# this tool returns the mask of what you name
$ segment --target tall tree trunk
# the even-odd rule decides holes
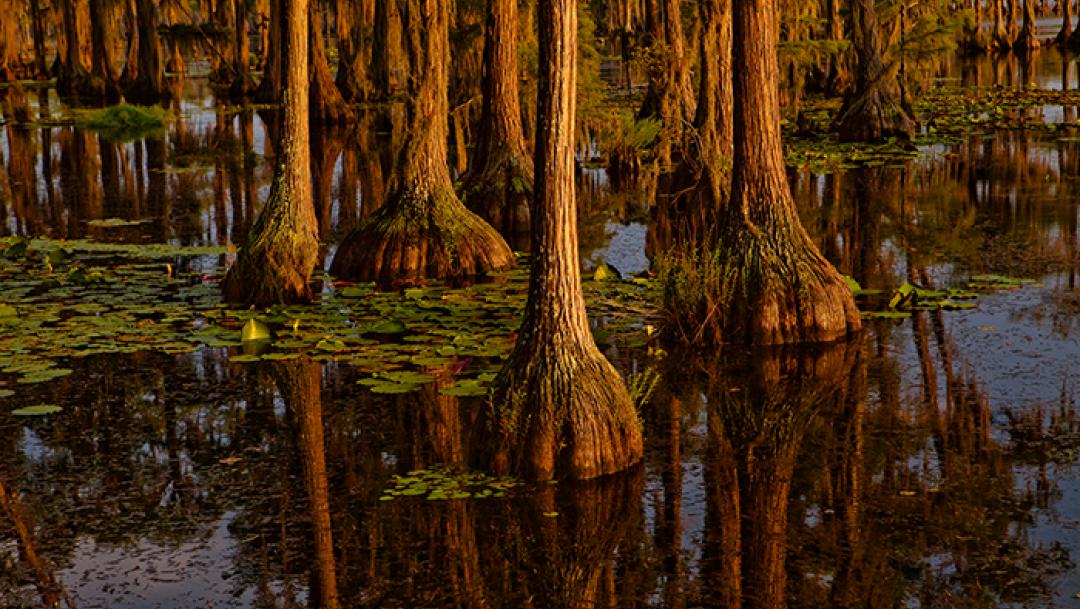
[[[181,0],[162,0],[159,6],[163,19],[163,25],[170,30],[166,38],[168,49],[167,59],[165,69],[168,73],[186,74],[186,64],[181,53],[179,42],[171,29],[180,22],[181,8]]]
[[[403,26],[401,16],[401,0],[376,0],[375,5],[374,41],[372,46],[374,77],[378,97],[385,99],[401,93],[407,84],[409,66],[405,57]]]
[[[87,9],[87,0],[71,0],[62,3],[64,35],[66,43],[65,60],[61,63],[57,83],[57,91],[63,96],[100,99],[104,89],[101,81],[95,79],[89,70],[84,51],[87,29],[87,19],[90,13]]]
[[[235,67],[230,59],[234,54],[235,34],[238,30],[238,22],[234,0],[216,0],[208,10],[213,20],[213,25],[221,34],[211,41],[213,47],[210,52],[210,80],[226,87],[230,87],[234,77]]]
[[[0,9],[6,17],[0,20],[0,84],[8,85],[0,94],[0,113],[9,120],[27,122],[31,119],[31,115],[17,69],[19,57],[18,17],[22,11],[22,2],[18,0],[0,0]]]
[[[230,95],[235,99],[245,98],[256,88],[251,74],[250,63],[249,18],[247,0],[220,0],[224,2],[231,2],[235,3],[236,22],[235,39],[232,46],[233,54],[232,61],[234,68],[233,80],[230,89]]]
[[[820,254],[800,222],[786,176],[781,143],[777,59],[778,19],[775,0],[735,0],[733,7],[734,116],[734,144],[732,198],[720,220],[720,233],[716,255],[722,268],[712,335],[714,341],[748,344],[775,344],[837,340],[862,327],[850,290],[834,267]]]
[[[308,70],[308,0],[284,0],[284,87],[281,137],[275,162],[275,171],[270,193],[222,286],[226,301],[262,306],[278,303],[305,302],[313,299],[309,280],[318,256],[317,224],[312,199],[308,112],[309,85]]]
[[[1033,51],[1040,48],[1041,43],[1037,35],[1037,27],[1035,11],[1035,0],[1023,0],[1023,24],[1020,32],[1013,47],[1022,52]],[[1020,0],[1012,0],[1015,2]]]
[[[119,79],[121,87],[126,91],[130,90],[139,75],[139,42],[138,11],[136,0],[125,0],[124,25],[127,36],[126,54],[124,68]]]
[[[656,158],[662,171],[670,171],[673,160],[672,147],[681,142],[686,128],[693,118],[694,101],[690,75],[690,63],[687,53],[681,18],[681,0],[649,0],[646,27],[649,37],[647,70],[649,79],[648,88],[637,115],[638,119],[653,119],[661,121],[662,125],[656,148]]]
[[[47,50],[46,46],[48,25],[46,12],[38,1],[29,1],[32,25],[35,77],[41,79],[48,78],[49,74],[47,59]]]
[[[858,59],[858,70],[854,89],[845,101],[836,122],[841,141],[873,142],[893,137],[909,139],[914,135],[915,125],[908,109],[904,107],[895,68],[885,65],[878,35],[878,24],[874,0],[851,0],[853,41]]]
[[[1010,49],[1013,41],[1006,27],[1003,11],[1003,0],[990,0],[992,3],[993,23],[992,46],[995,50],[1002,51]]]
[[[315,0],[309,4],[310,52],[311,79],[310,98],[310,120],[315,125],[338,125],[352,121],[355,117],[353,110],[348,106],[337,87],[329,67],[322,28],[321,13],[318,6],[319,2]]]
[[[372,80],[373,36],[377,0],[336,0],[336,17],[339,61],[336,82],[337,86],[345,100],[352,102],[370,101],[375,95],[375,85]]]
[[[92,71],[95,81],[100,81],[101,91],[104,100],[109,103],[115,103],[120,101],[121,95],[119,80],[116,74],[111,57],[111,51],[116,45],[112,34],[115,30],[107,4],[108,0],[90,0],[90,21],[93,52]]]
[[[164,81],[164,63],[162,47],[157,27],[156,13],[153,0],[135,0],[138,28],[138,63],[137,76],[126,93],[130,99],[144,103],[154,103],[166,96],[167,91]]]
[[[427,277],[469,277],[512,266],[513,255],[506,243],[491,226],[465,208],[454,192],[447,160],[448,114],[449,0],[409,0],[404,16],[407,27],[412,89],[408,103],[408,139],[398,159],[394,185],[385,204],[345,238],[333,262],[331,273],[340,278],[389,282]]]
[[[269,22],[266,46],[264,50],[266,58],[262,79],[255,94],[255,99],[260,103],[275,103],[280,101],[282,86],[282,64],[284,31],[283,0],[269,0]]]
[[[475,149],[469,171],[463,178],[462,191],[466,205],[498,229],[516,249],[524,249],[528,238],[530,201],[533,193],[533,169],[522,126],[520,106],[517,29],[517,0],[489,0],[486,20],[482,78],[482,106]]]
[[[1073,22],[1072,8],[1073,0],[1059,0],[1058,4],[1062,7],[1062,26],[1055,39],[1055,44],[1063,46],[1069,44],[1073,33]]]
[[[829,67],[827,76],[826,91],[831,96],[841,96],[847,93],[851,86],[851,77],[847,59],[848,54],[838,50],[829,57]],[[828,39],[839,43],[845,40],[844,34],[843,19],[841,15],[841,0],[827,0],[828,8]]]
[[[535,162],[536,187],[532,210],[532,253],[528,301],[515,349],[497,377],[487,413],[490,428],[496,435],[489,465],[497,472],[511,471],[531,479],[543,480],[559,477],[590,479],[631,468],[642,459],[643,445],[640,423],[632,400],[618,373],[599,350],[592,336],[581,286],[574,179],[575,162],[573,141],[577,74],[577,9],[575,0],[553,0],[541,4],[539,11],[539,62],[538,125]]]

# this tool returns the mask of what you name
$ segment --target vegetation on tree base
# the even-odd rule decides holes
[[[450,189],[431,192],[412,190],[400,192],[364,221],[345,238],[337,252],[331,267],[331,274],[337,278],[385,283],[403,280],[426,278],[468,278],[511,267],[514,261],[513,253],[499,234],[478,216],[468,210]]]
[[[498,231],[517,249],[527,249],[530,220],[530,203],[533,193],[533,171],[531,159],[517,154],[510,150],[494,153],[484,167],[471,171],[463,177],[461,187],[462,199],[470,210],[476,213]]]
[[[488,428],[495,434],[493,454],[485,460],[498,475],[512,474],[535,480],[546,480],[556,476],[582,480],[595,478],[625,470],[639,462],[643,454],[642,428],[632,398],[615,369],[593,345],[563,348],[556,344],[533,344],[522,340],[494,382],[486,415]]]

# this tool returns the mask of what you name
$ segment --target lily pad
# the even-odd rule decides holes
[[[56,413],[62,411],[62,407],[56,405],[46,404],[36,404],[38,405],[28,406],[11,411],[11,414],[18,416],[42,416]]]

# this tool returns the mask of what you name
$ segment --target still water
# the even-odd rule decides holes
[[[375,395],[355,382],[364,375],[346,365],[306,361],[230,364],[228,348],[207,347],[180,356],[148,351],[65,361],[73,375],[29,386],[0,375],[0,437],[0,476],[17,516],[0,510],[0,607],[27,607],[66,597],[79,607],[298,607],[319,604],[352,607],[1070,607],[1080,590],[1080,482],[1076,466],[1080,442],[1074,369],[1080,359],[1078,226],[1080,141],[1017,130],[975,134],[895,167],[868,167],[825,176],[792,172],[791,180],[805,223],[826,256],[867,288],[892,289],[906,281],[934,287],[964,285],[971,276],[990,273],[1035,281],[980,296],[973,310],[916,312],[910,319],[876,320],[852,343],[806,350],[703,353],[675,350],[658,359],[654,342],[608,353],[627,375],[653,366],[660,379],[641,413],[646,426],[647,458],[640,470],[591,484],[511,488],[500,497],[440,500],[405,495],[382,501],[396,474],[462,462],[484,435],[476,430],[477,399],[444,395],[438,382],[404,395]],[[188,245],[240,243],[270,185],[273,119],[257,112],[217,107],[204,82],[186,81],[184,101],[165,137],[118,144],[61,123],[66,110],[37,90],[40,127],[0,129],[0,234]],[[328,261],[338,238],[383,198],[400,129],[393,110],[366,113],[354,130],[312,134],[316,208]],[[637,196],[611,191],[602,171],[584,170],[580,177],[582,258],[633,273],[647,268],[648,210]],[[1076,68],[1050,50],[1035,63],[958,64],[944,73],[953,82],[1075,88]],[[11,416],[11,409],[40,403],[61,405],[64,411],[41,419]],[[211,256],[193,263],[212,281],[227,260]],[[1076,108],[1054,108],[1048,119],[1076,121]]]

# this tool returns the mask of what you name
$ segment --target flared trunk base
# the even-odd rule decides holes
[[[331,274],[340,279],[389,283],[400,280],[427,278],[466,278],[508,268],[514,263],[513,253],[499,234],[478,216],[468,210],[449,188],[426,192],[415,188],[400,192],[347,236],[338,251],[331,267]]]

